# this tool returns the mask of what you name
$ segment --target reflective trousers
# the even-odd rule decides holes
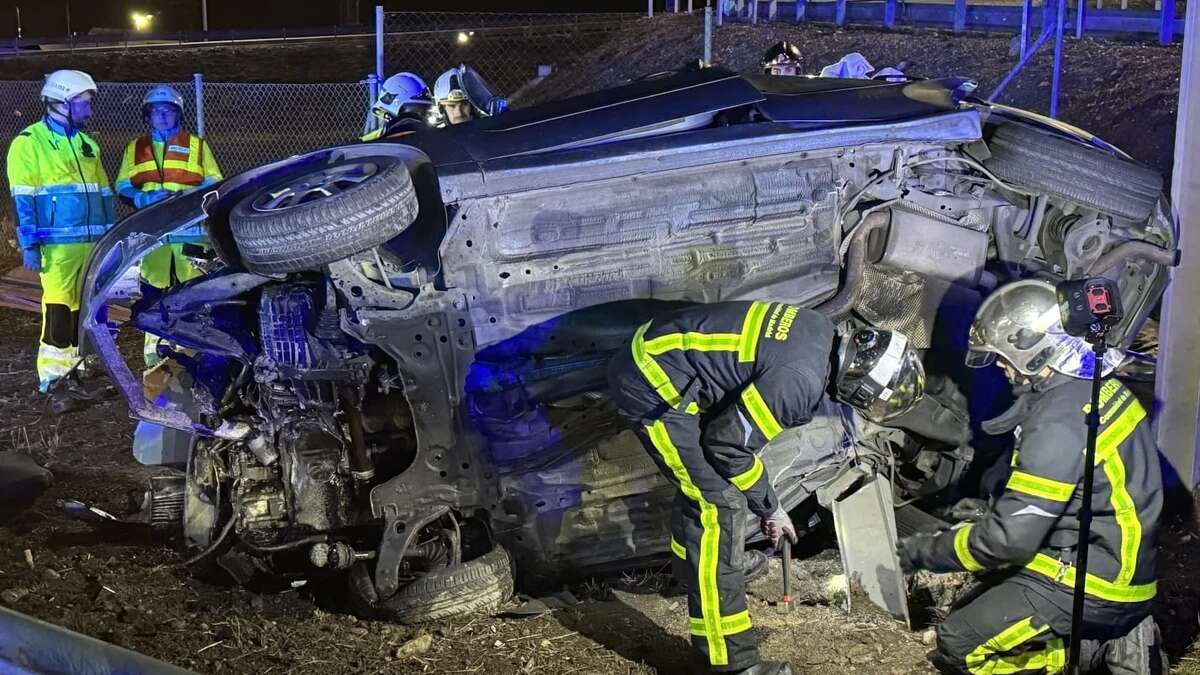
[[[961,601],[938,628],[937,649],[933,658],[936,665],[945,672],[987,675],[1063,672],[1067,659],[1067,641],[1071,628],[1072,594],[1066,587],[1053,587],[1040,580],[1017,573]],[[1150,613],[1149,603],[1128,603],[1086,602],[1085,607],[1083,632],[1084,644],[1081,657],[1084,673],[1104,659],[1101,644],[1125,635]]]
[[[92,243],[72,243],[68,244],[44,244],[39,247],[41,258],[40,282],[42,291],[41,305],[42,313],[42,327],[36,366],[39,380],[39,390],[45,392],[72,369],[80,358],[78,349],[79,315],[84,270],[92,247]]]
[[[688,590],[689,626],[693,646],[713,671],[738,670],[755,665],[759,660],[757,642],[746,606],[745,585],[741,558],[745,540],[744,498],[740,491],[717,473],[707,461],[701,443],[701,429],[699,417],[671,410],[649,423],[638,412],[622,409],[625,416],[643,421],[636,427],[636,433],[663,473],[678,489],[671,525],[672,537],[671,546],[675,559],[674,570]]]
[[[183,254],[183,244],[163,244],[143,257],[139,264],[141,280],[146,284],[160,290],[164,290],[183,282],[199,277],[201,273]],[[143,353],[145,366],[151,367],[159,361],[157,350],[160,337],[146,332]]]

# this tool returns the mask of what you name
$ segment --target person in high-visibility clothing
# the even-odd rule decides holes
[[[612,398],[662,472],[678,488],[671,524],[675,574],[687,588],[692,643],[711,671],[761,675],[786,675],[792,672],[786,663],[761,661],[746,606],[743,555],[745,538],[742,502],[758,517],[763,532],[774,545],[783,537],[796,542],[796,529],[777,497],[757,451],[785,429],[808,424],[828,390],[869,419],[882,423],[910,411],[923,394],[924,373],[919,356],[900,332],[864,328],[839,339],[830,320],[816,311],[776,302],[723,302],[698,305],[655,318],[637,330],[629,347],[619,351],[610,364],[608,374]]]
[[[7,154],[7,175],[15,207],[17,234],[25,268],[39,272],[42,290],[42,329],[37,360],[39,391],[50,394],[49,410],[56,415],[80,408],[103,393],[87,386],[79,379],[78,327],[83,271],[93,244],[114,225],[113,195],[100,156],[100,145],[83,131],[92,116],[97,87],[89,74],[75,70],[59,70],[48,75],[40,92],[46,110],[43,118],[22,130],[12,142]]]
[[[134,139],[126,146],[116,183],[117,193],[135,208],[142,209],[177,194],[213,185],[223,178],[208,141],[182,128],[184,100],[181,94],[170,86],[155,86],[143,98],[142,110],[144,119],[150,128],[150,133]],[[197,277],[201,274],[183,253],[185,244],[202,245],[208,243],[203,227],[198,225],[168,236],[165,243],[145,256],[140,262],[140,272],[143,283],[160,291]],[[159,359],[157,352],[159,337],[145,334],[144,359],[147,366],[153,366]]]
[[[1066,666],[1065,641],[1070,634],[1084,459],[1088,434],[1085,415],[1091,408],[1091,378],[1097,360],[1085,340],[1064,333],[1054,286],[1041,280],[1023,280],[1004,286],[983,302],[970,329],[968,366],[981,367],[997,362],[1013,384],[1017,399],[1011,409],[982,427],[988,434],[1018,433],[1006,485],[996,499],[964,526],[934,535],[915,535],[899,540],[898,556],[905,571],[976,572],[1006,568],[1010,571],[961,602],[938,627],[934,663],[945,671],[965,673],[1057,673]],[[1105,663],[1110,672],[1126,675],[1166,672],[1151,611],[1157,587],[1155,538],[1163,491],[1158,454],[1148,414],[1131,390],[1114,378],[1106,378],[1101,387],[1095,473],[1094,516],[1091,527],[1082,632],[1081,673]],[[1121,362],[1115,349],[1098,364],[1105,372]]]
[[[390,76],[381,86],[379,95],[371,109],[374,116],[380,120],[380,126],[361,137],[361,141],[371,141],[387,136],[404,136],[430,127],[431,123],[430,117],[434,103],[426,83],[418,75],[408,72],[402,72]]]

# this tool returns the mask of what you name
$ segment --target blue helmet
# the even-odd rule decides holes
[[[411,107],[415,104],[426,108],[432,104],[427,85],[419,76],[409,72],[402,72],[391,76],[383,83],[378,98],[372,107],[373,113],[387,121],[399,117],[406,106]]]

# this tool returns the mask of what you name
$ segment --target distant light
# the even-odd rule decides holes
[[[131,13],[131,18],[135,31],[144,31],[149,29],[153,21],[153,15],[148,13],[145,14],[137,12]]]
[[[457,42],[460,44],[464,44],[468,43],[470,39],[470,35],[465,32],[459,32],[457,35]]]

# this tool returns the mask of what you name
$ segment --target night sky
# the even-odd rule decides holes
[[[201,0],[0,0],[0,37],[14,37],[17,28],[16,7],[20,7],[22,32],[25,37],[60,36],[67,33],[67,7],[70,7],[71,29],[81,35],[94,28],[129,29],[131,12],[152,12],[157,14],[155,26],[164,31],[198,31],[201,25]],[[288,28],[331,26],[338,24],[345,6],[357,7],[362,21],[370,23],[376,0],[208,0],[210,30],[258,28]],[[637,11],[646,9],[645,0],[516,0],[384,0],[383,5],[389,10],[497,11]],[[657,0],[656,4],[661,7],[664,0]]]

